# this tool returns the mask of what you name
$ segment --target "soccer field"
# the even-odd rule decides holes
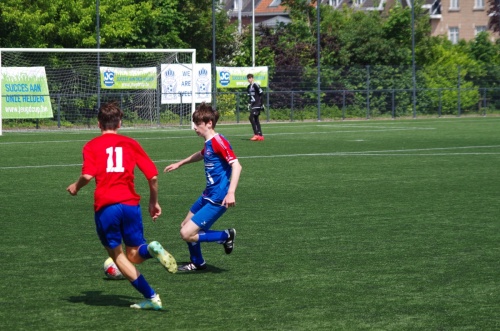
[[[157,261],[149,260],[137,267],[162,297],[164,311],[136,311],[128,306],[142,299],[128,282],[105,279],[102,268],[106,255],[95,233],[93,217],[93,182],[73,198],[64,189],[81,174],[81,149],[85,142],[99,134],[99,130],[43,132],[5,132],[0,138],[0,169],[1,261],[0,330],[390,330],[500,330],[500,169],[500,117],[419,120],[322,122],[263,124],[265,142],[251,142],[251,124],[221,125],[216,128],[229,139],[244,169],[236,195],[237,204],[215,224],[214,229],[237,228],[235,251],[227,256],[220,244],[202,244],[209,268],[206,272],[168,274]],[[155,162],[160,172],[160,202],[164,212],[156,224],[144,212],[145,234],[148,241],[158,240],[181,262],[189,260],[187,247],[178,234],[180,223],[205,186],[203,163],[191,164],[164,175],[163,167],[202,148],[203,142],[192,130],[163,129],[135,130],[123,129],[120,133],[136,138]],[[137,170],[137,189],[146,205],[149,192],[146,181]]]

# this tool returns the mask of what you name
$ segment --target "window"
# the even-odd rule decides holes
[[[273,0],[269,6],[270,7],[275,7],[280,5],[281,4],[281,0]]]
[[[459,8],[459,0],[450,0],[450,10],[458,10]]]
[[[329,0],[329,5],[333,7],[338,7],[341,1],[342,0]]]
[[[474,9],[484,9],[485,4],[485,0],[475,0],[474,5]]]
[[[479,34],[481,32],[487,31],[487,27],[485,26],[476,26],[475,29],[475,35]]]
[[[448,36],[449,40],[454,44],[457,44],[459,39],[459,28],[457,27],[450,27],[448,32]]]

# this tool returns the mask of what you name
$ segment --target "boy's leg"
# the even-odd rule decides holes
[[[140,274],[136,267],[129,261],[123,252],[121,245],[114,248],[106,247],[108,254],[115,262],[117,266],[125,277],[137,291],[141,293],[146,300],[140,303],[131,305],[132,308],[143,309],[151,309],[158,310],[162,308],[162,304],[159,296],[152,288],[144,277],[144,276]]]
[[[259,116],[260,116],[260,111],[255,114],[255,126],[257,133],[257,135],[262,136],[262,132],[261,127]]]
[[[198,241],[201,242],[216,242],[220,244],[223,244],[229,237],[229,235],[228,230],[219,231],[217,230],[207,230],[205,231],[200,231],[198,235],[199,235],[199,237]]]
[[[156,257],[159,261],[169,272],[174,273],[177,271],[177,267],[175,259],[169,252],[165,250],[159,242],[154,241],[147,245],[144,236],[142,217],[140,206],[135,206],[121,205],[121,209],[123,210],[123,222],[122,226],[123,240],[127,248],[127,258],[133,263],[138,264],[152,257]]]
[[[224,245],[225,254],[229,254],[233,251],[235,238],[236,234],[236,230],[233,228],[222,231],[212,231],[214,230],[200,231],[199,234],[199,242],[216,242]]]
[[[224,245],[225,253],[229,255],[232,251],[234,246],[234,240],[236,233],[235,229],[229,229],[221,231],[209,230],[216,221],[227,211],[226,207],[208,202],[192,217],[192,222],[196,224],[201,224],[204,226],[199,226],[203,230],[198,230],[198,234],[197,238],[193,238],[198,242],[216,242]]]
[[[188,271],[202,269],[206,268],[205,261],[202,255],[200,242],[198,240],[200,227],[190,219],[195,215],[190,211],[186,217],[186,219],[182,222],[180,234],[182,239],[186,241],[189,250],[191,263],[179,267],[179,271]]]

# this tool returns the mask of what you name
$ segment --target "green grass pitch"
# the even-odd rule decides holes
[[[157,261],[147,261],[138,268],[162,297],[164,311],[133,311],[129,305],[142,299],[126,281],[105,280],[102,269],[106,255],[95,234],[92,209],[93,183],[82,190],[77,197],[70,196],[64,189],[81,174],[81,149],[85,142],[99,134],[98,130],[46,132],[5,132],[0,138],[0,199],[1,233],[0,330],[362,330],[500,330],[500,117],[419,120],[271,123],[263,123],[265,142],[250,142],[251,124],[221,125],[216,128],[229,139],[244,168],[236,196],[237,205],[216,222],[215,229],[235,227],[238,233],[234,252],[227,257],[219,244],[202,245],[209,272],[168,275]],[[180,262],[188,260],[187,247],[178,234],[179,226],[190,206],[204,188],[203,163],[191,164],[167,175],[162,172],[165,166],[202,148],[203,142],[192,130],[163,129],[137,130],[122,129],[122,133],[137,139],[156,163],[160,172],[160,202],[164,212],[156,224],[144,214],[146,239],[160,241]],[[137,170],[137,188],[146,205],[148,194],[147,183]]]

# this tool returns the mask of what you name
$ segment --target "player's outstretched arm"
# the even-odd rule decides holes
[[[85,186],[90,182],[93,177],[94,176],[88,175],[81,175],[76,182],[73,183],[68,186],[66,190],[72,195],[75,196],[81,188]]]
[[[164,169],[164,173],[173,171],[186,164],[196,162],[203,160],[203,156],[200,151],[198,151],[185,159],[175,163],[169,165]]]
[[[235,192],[239,181],[240,175],[242,171],[242,167],[238,160],[235,160],[232,164],[231,162],[232,172],[230,185],[228,191],[228,192],[222,203],[226,208],[230,207],[235,206]]]

